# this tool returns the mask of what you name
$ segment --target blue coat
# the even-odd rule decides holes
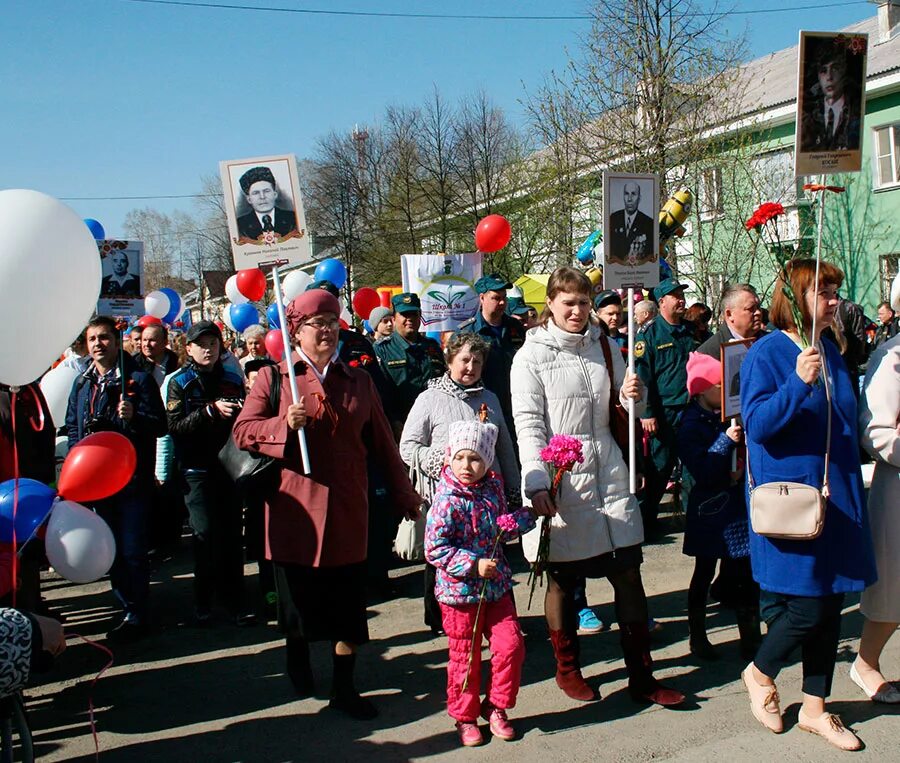
[[[774,540],[750,533],[751,560],[754,578],[765,591],[801,596],[818,596],[862,590],[877,579],[860,467],[857,431],[857,406],[852,383],[837,348],[829,340],[822,340],[829,375],[833,382],[833,405],[830,478],[830,491],[822,534],[814,540]],[[748,353],[741,370],[741,405],[753,481],[756,485],[771,481],[794,481],[821,488],[824,471],[827,413],[825,388],[820,378],[818,385],[808,386],[794,371],[800,348],[780,330],[757,340]]]

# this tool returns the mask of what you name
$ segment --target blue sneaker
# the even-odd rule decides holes
[[[595,614],[591,608],[585,608],[578,612],[579,627],[577,632],[585,634],[590,634],[599,633],[605,630],[604,624]]]

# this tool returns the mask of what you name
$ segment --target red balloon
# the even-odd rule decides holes
[[[146,327],[152,325],[162,325],[162,319],[149,315],[145,315],[138,320],[136,325],[142,327]],[[75,499],[69,499],[72,500],[77,500]]]
[[[236,285],[240,293],[245,297],[252,302],[261,300],[265,294],[267,284],[265,275],[262,270],[255,268],[238,271],[236,279]]]
[[[475,242],[478,251],[488,253],[495,252],[503,248],[508,244],[511,237],[511,230],[509,222],[502,215],[492,214],[482,219],[478,224],[475,231]]]
[[[87,436],[72,447],[64,460],[58,483],[58,492],[64,499],[81,503],[95,501],[110,497],[124,488],[132,478],[136,467],[137,459],[135,448],[128,438],[118,432],[99,432]]]
[[[381,299],[378,292],[374,289],[370,287],[362,287],[355,292],[352,302],[355,313],[363,320],[367,320],[373,310],[381,305]]]
[[[284,354],[284,346],[282,333],[280,329],[273,329],[267,332],[264,342],[268,356],[277,362],[282,361]]]

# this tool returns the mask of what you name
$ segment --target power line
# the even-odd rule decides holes
[[[106,201],[129,200],[146,200],[169,199],[208,198],[217,198],[221,194],[186,194],[182,195],[150,195],[128,196],[102,196],[80,197],[58,197],[62,201]]]
[[[119,0],[123,2],[224,10],[230,10],[329,16],[442,20],[528,21],[589,21],[594,18],[589,15],[508,15],[468,14],[336,10],[329,9],[262,6],[206,2],[196,2],[192,0]],[[783,6],[769,9],[761,8],[750,10],[734,10],[726,12],[696,12],[682,16],[708,17],[746,15],[754,15],[800,11],[868,4],[870,0],[845,0],[841,2],[794,6]]]

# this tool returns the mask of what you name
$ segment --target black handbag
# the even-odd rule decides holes
[[[218,460],[228,475],[239,489],[243,490],[253,486],[257,486],[277,471],[277,460],[272,457],[240,449],[237,445],[231,432],[226,442],[220,450],[218,456]],[[281,388],[281,381],[277,367],[273,365],[271,373],[269,401],[274,414],[278,415],[280,406]]]

